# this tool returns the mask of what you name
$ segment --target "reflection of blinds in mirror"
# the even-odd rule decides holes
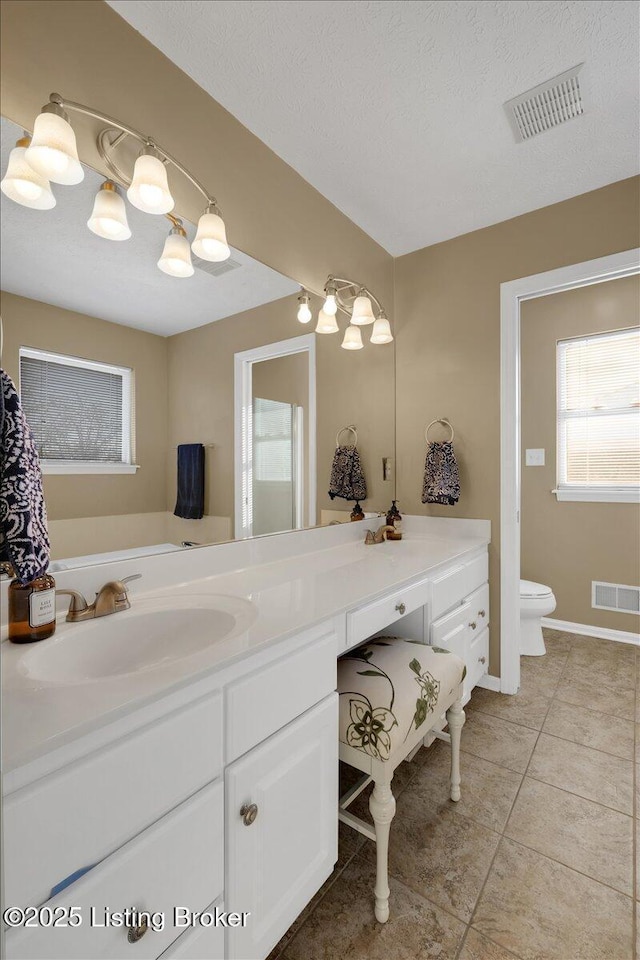
[[[276,401],[254,398],[253,423],[253,481],[273,481],[292,482],[293,434],[293,406]]]
[[[69,364],[63,361],[67,358],[47,359],[46,352],[34,357],[35,351],[21,351],[20,364],[20,388],[22,405],[27,419],[35,436],[40,457],[46,460],[113,462],[130,462],[128,432],[130,371],[115,367],[111,368],[89,362],[85,366],[71,358]]]
[[[558,454],[558,485],[631,486],[640,484],[640,330],[634,328],[611,333],[557,342]]]

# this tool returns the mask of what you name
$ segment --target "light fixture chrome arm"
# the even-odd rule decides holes
[[[381,315],[386,313],[379,299],[373,294],[369,288],[364,285],[352,280],[333,276],[329,276],[327,280],[327,286],[332,283],[336,288],[336,300],[339,308],[349,316],[352,312],[342,304],[340,295],[342,291],[348,289],[355,290],[357,295],[361,293],[369,298],[374,304]]]

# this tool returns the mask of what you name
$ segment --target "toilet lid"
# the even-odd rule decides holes
[[[526,580],[520,580],[520,597],[540,597],[547,596],[553,592],[550,587],[542,584]]]

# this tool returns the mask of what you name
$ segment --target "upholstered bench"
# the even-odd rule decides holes
[[[339,756],[342,761],[364,772],[365,776],[340,798],[339,818],[377,843],[377,872],[375,890],[375,917],[385,923],[389,916],[388,857],[389,830],[397,807],[390,787],[395,768],[418,749],[428,735],[439,737],[451,744],[450,796],[455,802],[460,799],[459,751],[461,732],[465,717],[461,702],[465,666],[462,660],[448,651],[411,640],[392,637],[378,637],[346,654],[338,661],[339,725]],[[346,809],[372,780],[375,786],[368,802],[375,830]],[[442,732],[445,713],[449,733]]]

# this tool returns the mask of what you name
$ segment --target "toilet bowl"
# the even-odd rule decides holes
[[[541,618],[549,615],[556,609],[556,599],[550,587],[543,584],[525,580],[520,580],[520,654],[527,656],[541,656],[545,654],[546,650],[542,631]]]

